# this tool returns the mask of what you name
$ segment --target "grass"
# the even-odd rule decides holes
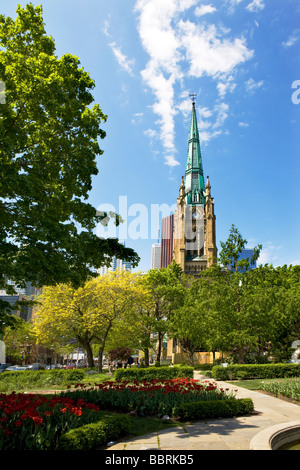
[[[6,380],[5,384],[0,382],[0,393],[9,393],[13,392],[20,393],[28,392],[32,393],[36,393],[48,391],[51,391],[59,393],[61,391],[65,391],[70,383],[61,384],[41,383],[37,384],[39,385],[33,384],[32,386],[28,385],[28,382],[22,383],[22,378],[21,376],[16,385],[16,380],[12,378],[12,381]],[[91,386],[96,383],[100,383],[106,380],[113,380],[112,377],[105,372],[99,373],[88,374],[82,379],[81,383],[90,384]],[[31,373],[32,374],[36,373],[33,370]]]
[[[268,380],[264,379],[249,379],[247,380],[243,380],[227,381],[227,383],[232,384],[232,385],[248,389],[249,390],[256,390],[258,391],[263,389],[261,388],[262,384],[273,380],[273,379]]]
[[[267,383],[277,382],[281,381],[283,382],[287,379],[280,379],[277,378],[273,379],[254,379],[242,380],[228,381],[227,383],[250,390],[254,390],[261,391],[263,390],[262,386]]]
[[[275,397],[295,403],[300,405],[300,377],[293,377],[295,378],[290,378],[262,379],[243,380],[239,381],[229,382],[232,384],[245,388],[249,390],[253,390],[264,393],[268,393]]]

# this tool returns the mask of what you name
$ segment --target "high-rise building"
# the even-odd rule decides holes
[[[244,272],[247,270],[251,269],[255,269],[257,266],[257,265],[256,261],[251,262],[251,258],[252,258],[254,254],[254,250],[252,249],[243,249],[240,253],[237,262],[244,260],[248,262],[247,265],[247,267],[237,267],[237,270],[240,272]],[[234,269],[232,265],[230,265],[229,264],[228,269],[232,270]],[[249,266],[248,264],[249,262]]]
[[[117,258],[118,257],[114,256],[110,265],[111,266],[103,266],[99,269],[97,271],[99,275],[103,275],[107,274],[110,271],[116,271],[117,269],[121,269],[132,272],[131,271],[132,267],[131,262],[122,260]],[[119,243],[125,246],[125,242],[123,241],[119,241]]]
[[[156,243],[152,245],[152,254],[151,265],[151,269],[159,269],[161,266],[161,245],[160,243]]]
[[[214,206],[214,200],[211,196],[211,188],[208,176],[205,186],[200,143],[195,105],[193,100],[188,144],[188,148],[185,175],[182,179],[177,200],[177,205],[174,216],[173,251],[173,258],[182,268],[185,273],[195,275],[215,263],[217,258]]]
[[[174,214],[169,215],[169,216],[162,218],[161,225],[161,257],[160,266],[164,268],[171,264],[173,257],[173,241],[174,219]]]
[[[0,291],[0,300],[7,302],[10,306],[6,311],[6,312],[19,317],[26,321],[30,321],[32,317],[33,307],[29,305],[24,304],[21,306],[19,305],[15,307],[16,302],[20,303],[19,302],[30,299],[33,300],[35,293],[35,289],[30,282],[26,282],[26,285],[23,287],[18,287],[14,281],[5,278],[5,282],[7,286],[13,286],[15,293],[10,295],[5,289]]]

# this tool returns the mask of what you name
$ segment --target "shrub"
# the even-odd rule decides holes
[[[72,430],[61,436],[56,450],[90,450],[108,443],[108,442],[128,433],[129,431],[129,418],[124,415],[123,416],[107,417],[101,419],[101,421],[83,426]]]
[[[252,400],[248,398],[244,399],[233,399],[214,401],[207,401],[190,403],[186,403],[179,406],[174,410],[174,415],[182,421],[186,421],[193,420],[210,418],[210,419],[222,417],[223,418],[227,417],[240,416],[248,414],[254,411],[254,406]]]
[[[214,365],[214,364],[209,363],[205,363],[203,364],[199,364],[193,368],[196,370],[211,371]]]
[[[200,383],[193,379],[181,378],[161,381],[157,379],[147,381],[130,383],[125,381],[113,382],[109,381],[94,385],[98,388],[83,389],[83,384],[80,390],[65,392],[62,395],[76,400],[83,399],[98,406],[102,409],[108,409],[122,411],[122,412],[129,411],[151,415],[159,415],[167,414],[172,415],[174,408],[180,404],[193,401],[216,400],[229,399],[226,390],[218,389],[216,383],[212,383],[207,380]]]
[[[213,366],[212,373],[213,377],[217,380],[248,379],[277,378],[296,377],[300,377],[300,364],[296,364],[288,363],[287,364],[279,363],[277,364],[233,364],[226,367],[218,366]]]
[[[138,368],[120,369],[116,369],[114,373],[115,380],[122,380],[133,381],[137,380],[139,381],[156,379],[160,380],[164,380],[176,378],[184,378],[182,377],[193,378],[193,367],[174,367],[162,366],[160,367]]]
[[[0,450],[54,450],[61,435],[74,428],[99,420],[98,407],[83,400],[79,400],[75,401],[70,398],[55,396],[51,397],[43,395],[31,394],[0,394]]]
[[[7,392],[15,390],[20,390],[24,388],[29,389],[33,389],[39,387],[58,385],[65,385],[76,382],[82,381],[85,375],[84,370],[74,369],[67,370],[61,369],[51,369],[53,370],[25,371],[8,371],[0,374],[0,392]]]

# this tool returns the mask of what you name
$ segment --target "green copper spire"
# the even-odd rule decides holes
[[[185,177],[185,182],[186,204],[205,204],[205,189],[201,154],[200,147],[200,143],[197,120],[194,100],[192,103],[192,111],[188,145],[188,150]]]

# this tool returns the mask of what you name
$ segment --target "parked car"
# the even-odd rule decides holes
[[[15,365],[11,366],[10,366],[5,369],[5,371],[18,371],[27,369],[27,366]]]
[[[27,368],[29,370],[44,370],[46,367],[46,365],[37,363],[33,363],[35,364],[28,365]]]
[[[53,364],[49,365],[49,363],[46,367],[47,370],[54,369],[59,369],[63,367],[61,364]]]
[[[7,369],[7,368],[11,366],[11,364],[9,363],[2,363],[4,364],[0,364],[0,373]]]
[[[64,368],[67,369],[74,369],[75,368],[75,364],[67,364],[69,365],[65,365]]]

